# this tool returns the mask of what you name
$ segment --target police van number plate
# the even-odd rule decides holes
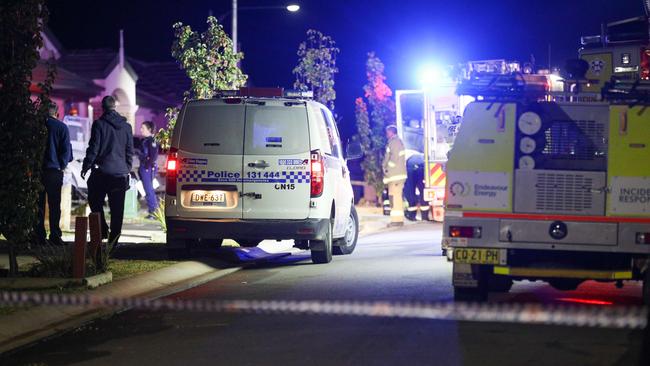
[[[208,192],[192,192],[191,195],[190,201],[192,205],[199,206],[224,205],[226,201],[225,192],[217,191],[212,191]]]

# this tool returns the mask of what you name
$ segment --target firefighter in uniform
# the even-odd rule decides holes
[[[383,183],[387,185],[391,211],[390,212],[390,226],[402,226],[404,223],[404,217],[402,196],[405,182],[407,177],[406,171],[405,152],[403,143],[397,134],[397,127],[394,125],[388,125],[385,130],[388,141],[384,158],[382,165],[384,174]]]
[[[408,220],[415,221],[417,220],[418,205],[421,213],[421,219],[425,221],[429,221],[429,205],[424,199],[424,155],[421,153],[416,153],[407,159],[406,165],[407,169],[407,179],[404,186],[404,197],[406,198],[408,205],[405,216]]]

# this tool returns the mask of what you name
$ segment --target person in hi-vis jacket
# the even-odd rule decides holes
[[[402,197],[404,185],[407,178],[404,144],[397,134],[397,127],[394,125],[388,125],[385,130],[388,141],[382,166],[384,175],[383,182],[388,188],[388,192],[391,210],[390,213],[390,226],[402,226],[404,222],[403,200]]]

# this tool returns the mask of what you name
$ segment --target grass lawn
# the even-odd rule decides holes
[[[155,261],[145,260],[133,260],[125,259],[127,260],[110,259],[108,270],[113,273],[113,280],[121,280],[141,273],[148,272],[163,268],[176,263],[176,261],[162,260]]]
[[[138,260],[121,260],[111,259],[109,263],[109,269],[113,274],[113,280],[115,281],[127,278],[135,275],[160,269],[176,263],[175,261],[170,261],[166,260],[162,261]],[[22,306],[0,305],[0,317],[12,314],[18,311],[28,309],[32,306]],[[83,287],[72,287],[68,288],[54,288],[40,291],[44,293],[77,293],[82,292],[86,289]]]

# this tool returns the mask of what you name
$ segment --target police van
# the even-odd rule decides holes
[[[213,99],[188,101],[183,105],[174,128],[167,163],[165,208],[168,253],[173,257],[185,255],[192,247],[202,243],[219,247],[224,238],[235,239],[242,247],[255,247],[264,239],[294,240],[297,248],[310,249],[313,263],[330,263],[333,254],[350,254],[355,249],[359,227],[346,159],[361,157],[359,144],[350,143],[344,156],[336,124],[332,114],[325,106],[310,99],[308,93],[264,88],[243,88],[238,91],[224,92]]]

